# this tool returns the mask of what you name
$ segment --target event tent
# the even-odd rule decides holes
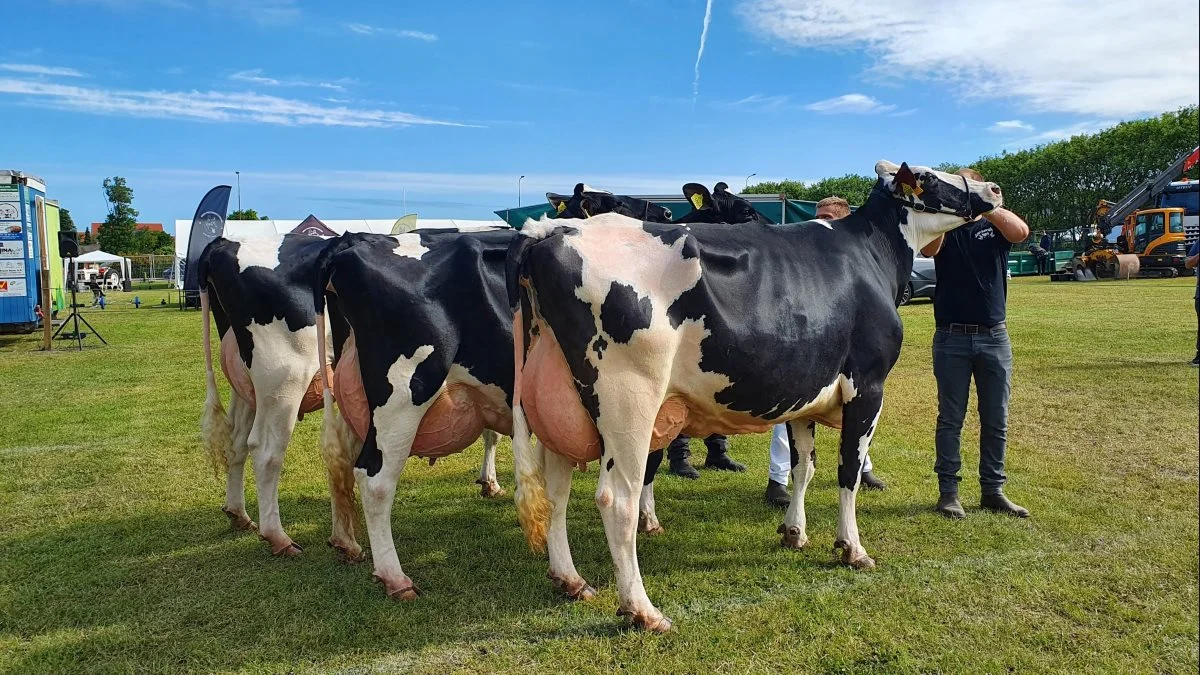
[[[130,279],[130,264],[128,258],[122,257],[96,250],[79,256],[75,258],[76,265],[89,264],[101,264],[116,263],[121,266],[121,277],[122,281]]]
[[[279,236],[293,231],[303,220],[226,220],[222,234],[227,237],[240,238]],[[396,224],[396,219],[350,219],[346,220],[322,220],[322,224],[337,234],[349,232],[367,232],[388,235]],[[503,220],[418,219],[415,226],[422,229],[454,228],[462,230],[476,230],[507,226]],[[175,220],[175,286],[182,289],[184,280],[180,268],[180,262],[187,259],[188,244],[193,220]]]

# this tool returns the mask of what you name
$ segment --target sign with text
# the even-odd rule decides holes
[[[19,239],[15,241],[0,241],[0,259],[23,259],[25,256],[25,243]]]
[[[0,279],[0,297],[5,297],[24,296],[27,294],[26,279]]]

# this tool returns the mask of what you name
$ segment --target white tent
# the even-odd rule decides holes
[[[102,265],[112,263],[120,264],[122,281],[130,279],[130,264],[128,258],[122,257],[96,250],[79,256],[74,259],[77,264],[97,264]]]
[[[247,238],[277,236],[291,232],[302,220],[227,220],[222,234],[230,238],[243,239]],[[389,234],[396,223],[396,219],[352,219],[348,220],[322,220],[323,224],[338,234],[349,232],[366,232],[382,234]],[[463,231],[480,230],[498,227],[507,228],[507,224],[504,220],[419,219],[416,227],[423,229],[455,228]],[[180,272],[180,261],[186,260],[192,220],[175,220],[175,284],[178,289],[183,287],[183,276]]]

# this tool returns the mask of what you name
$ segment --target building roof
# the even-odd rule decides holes
[[[135,223],[135,230],[143,230],[155,232],[160,232],[164,231],[162,223]],[[97,235],[100,227],[104,223],[93,222],[90,227],[93,237]]]

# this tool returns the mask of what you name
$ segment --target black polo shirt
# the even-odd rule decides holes
[[[952,323],[994,325],[1004,321],[1007,289],[1007,258],[1012,245],[997,228],[983,217],[946,233],[942,247],[934,257],[936,276],[934,307],[936,325],[942,326]]]

